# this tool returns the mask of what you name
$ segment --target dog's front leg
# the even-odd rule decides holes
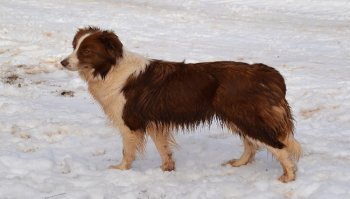
[[[148,133],[152,139],[162,159],[162,164],[161,169],[164,171],[171,171],[175,170],[175,162],[172,157],[172,153],[171,148],[172,145],[176,145],[174,138],[171,136],[170,131],[166,128],[158,128],[154,126],[156,125],[151,125],[147,130]]]
[[[111,166],[108,168],[114,169],[127,170],[131,168],[132,164],[135,159],[136,155],[136,152],[141,152],[141,154],[144,150],[145,144],[145,133],[142,131],[132,131],[128,128],[122,128],[124,129],[120,129],[121,137],[122,135],[123,147],[123,158],[120,164]]]

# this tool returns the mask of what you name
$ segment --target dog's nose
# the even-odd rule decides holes
[[[62,66],[66,67],[69,63],[67,59],[65,59],[60,62]]]

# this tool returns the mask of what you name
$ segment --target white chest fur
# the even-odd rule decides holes
[[[99,102],[103,109],[106,114],[113,123],[115,125],[119,128],[125,126],[124,122],[122,119],[123,109],[126,102],[125,97],[121,91],[127,80],[131,75],[137,75],[143,71],[149,63],[149,60],[137,54],[128,51],[124,51],[123,56],[120,60],[117,60],[117,64],[111,68],[107,75],[105,79],[101,79],[101,77],[93,77],[91,68],[90,70],[85,69],[80,72],[81,77],[87,81],[88,85],[89,91],[94,98]]]

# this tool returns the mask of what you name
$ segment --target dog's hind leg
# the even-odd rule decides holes
[[[239,167],[240,166],[245,165],[253,161],[258,147],[257,146],[253,141],[246,137],[243,138],[244,147],[244,151],[240,158],[238,159],[234,159],[226,162],[222,164],[223,166],[230,165],[235,167]]]
[[[155,144],[156,147],[160,155],[162,160],[162,164],[161,169],[164,171],[171,171],[175,170],[175,162],[172,157],[172,155],[171,146],[175,144],[174,138],[170,134],[169,130],[165,129],[166,130],[161,130],[157,128],[152,127],[147,129],[147,133],[148,133]]]
[[[116,165],[113,165],[108,168],[113,169],[127,170],[131,168],[132,164],[135,159],[136,155],[136,152],[143,152],[145,147],[145,133],[142,131],[131,131],[127,128],[123,128],[125,129],[121,130],[120,129],[123,143],[123,158],[120,164]]]
[[[281,149],[270,147],[272,146],[267,146],[267,148],[276,158],[280,163],[283,169],[283,175],[279,177],[280,181],[285,183],[287,182],[294,181],[296,177],[297,166],[297,162],[302,152],[300,145],[294,138],[293,135],[289,135],[283,142],[284,145],[285,143],[285,147]]]
[[[283,169],[283,175],[278,178],[278,180],[285,183],[288,182],[295,180],[295,177],[296,167],[294,163],[289,157],[288,151],[285,149],[287,148],[279,149],[268,146],[267,148],[276,158],[280,163]]]

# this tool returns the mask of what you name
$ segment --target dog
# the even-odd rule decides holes
[[[145,145],[145,136],[149,135],[155,144],[162,160],[161,170],[166,171],[175,170],[175,162],[172,156],[172,147],[176,144],[171,131],[180,129],[185,130],[192,129],[201,124],[210,123],[215,120],[232,132],[236,133],[242,138],[244,145],[244,151],[240,158],[231,160],[223,164],[237,167],[252,162],[257,150],[261,147],[267,148],[280,163],[284,172],[278,179],[282,182],[287,182],[295,180],[298,160],[301,154],[301,146],[294,137],[294,127],[292,114],[286,98],[286,87],[284,79],[280,73],[273,68],[263,64],[249,64],[240,62],[224,61],[195,63],[173,62],[146,58],[138,54],[126,50],[116,34],[112,31],[90,26],[78,30],[73,40],[73,52],[61,62],[62,66],[73,71],[78,71],[80,77],[87,82],[89,92],[99,103],[108,117],[121,133],[123,145],[123,157],[121,163],[110,167],[115,169],[126,170],[131,168],[137,152],[143,152]]]

